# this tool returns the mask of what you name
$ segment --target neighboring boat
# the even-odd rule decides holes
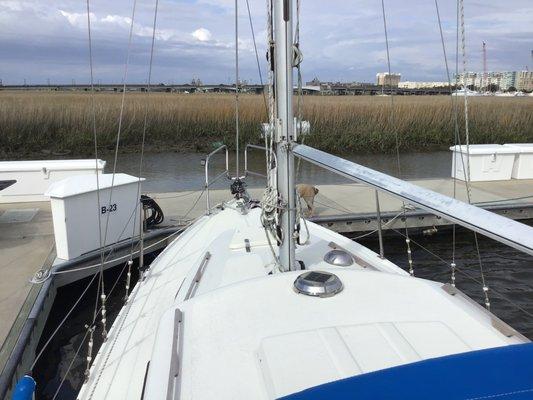
[[[105,165],[105,161],[90,159],[85,159],[81,160],[39,160],[17,161],[0,161],[0,203],[37,202],[49,200],[44,194],[51,184],[67,178],[89,173],[96,174],[95,170],[99,175],[103,172]]]
[[[515,92],[497,92],[496,91],[495,96],[500,97],[513,97],[515,96]]]
[[[295,156],[369,185],[533,255],[533,228],[300,144],[295,143],[304,121],[295,121],[292,103],[293,40],[292,1],[274,0],[273,5],[271,49],[274,103],[269,122],[264,128],[268,165],[268,183],[262,202],[250,201],[238,172],[231,185],[234,199],[210,209],[167,247],[150,266],[132,290],[92,364],[78,398],[83,399],[308,399],[354,398],[361,399],[420,399],[515,398],[531,391],[533,348],[529,340],[458,290],[456,286],[417,278],[364,246],[302,218],[295,188]]]
[[[457,90],[452,93],[453,96],[462,96],[464,97],[465,95],[471,97],[482,96],[483,94],[477,91],[471,90],[467,88],[463,88]]]

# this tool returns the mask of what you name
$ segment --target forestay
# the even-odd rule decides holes
[[[293,150],[295,155],[305,160],[353,180],[363,183],[406,201],[439,216],[524,252],[533,255],[533,228],[526,225],[444,195],[385,174],[305,145],[297,145]]]

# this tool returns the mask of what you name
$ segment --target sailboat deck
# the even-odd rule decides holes
[[[49,202],[23,203],[1,204],[0,212],[4,219],[0,221],[0,244],[3,256],[0,267],[5,278],[0,282],[1,292],[9,294],[0,298],[0,317],[3,322],[0,326],[0,344],[6,340],[10,329],[17,320],[21,325],[24,321],[24,314],[20,312],[24,306],[31,307],[31,302],[26,302],[31,286],[29,281],[35,272],[42,266],[54,245],[52,221]],[[316,211],[313,219],[333,230],[340,232],[355,232],[376,228],[369,220],[375,213],[375,204],[374,191],[363,185],[355,184],[329,185],[317,185],[320,191],[315,200]],[[512,218],[521,219],[533,218],[533,197],[522,198],[533,195],[533,180],[511,180],[509,181],[479,182],[472,183],[472,200],[476,202],[501,201],[502,207],[499,211]],[[152,194],[165,213],[167,224],[182,224],[185,216],[197,194],[193,192],[182,191],[180,192]],[[412,182],[444,194],[453,195],[453,179],[425,179]],[[385,195],[380,195],[380,205],[383,216],[398,213],[402,206],[401,202]],[[229,199],[228,189],[210,190],[213,205]],[[434,219],[413,217],[412,221],[418,226],[427,227],[444,223]],[[205,213],[205,203],[202,197],[186,218],[195,218]],[[19,217],[37,210],[36,214],[28,220],[13,218],[13,210],[24,210]],[[457,182],[458,199],[466,200],[465,182]],[[261,199],[263,188],[250,188],[250,192],[254,198]],[[383,228],[397,227],[393,223]],[[9,353],[9,346],[4,346],[4,351]],[[2,354],[0,361],[6,361],[2,357],[9,355]],[[16,342],[16,336],[10,340]]]
[[[272,255],[259,219],[260,209],[254,209],[244,216],[230,206],[225,210],[201,219],[164,251],[152,265],[146,278],[137,284],[128,303],[117,318],[91,369],[91,377],[79,395],[80,399],[120,399],[139,398],[142,391],[146,400],[165,398],[274,398],[339,378],[429,358],[471,350],[520,343],[524,340],[517,332],[505,333],[494,322],[494,317],[457,294],[452,294],[440,284],[410,277],[405,272],[361,245],[315,224],[310,224],[310,242],[304,246],[298,246],[296,256],[308,270],[328,270],[338,275],[345,287],[340,293],[330,298],[315,298],[296,293],[292,283],[301,272],[275,273]],[[349,267],[334,267],[323,261],[324,254],[331,249],[332,242],[354,254],[355,264]]]
[[[337,274],[345,284],[343,291],[333,298],[323,299],[296,294],[291,287],[299,272],[251,280],[239,285],[228,286],[195,298],[178,306],[183,315],[183,351],[180,358],[182,376],[179,385],[182,398],[278,398],[320,384],[416,361],[480,349],[505,345],[513,342],[497,331],[487,332],[491,319],[486,315],[477,316],[475,306],[470,311],[460,300],[444,292],[441,285],[404,276],[361,270],[326,269]],[[174,309],[163,317],[162,323],[169,329],[158,332],[157,344],[169,349],[172,345]],[[148,399],[162,398],[164,387],[151,383],[146,394]],[[155,375],[165,370],[155,358],[151,366]]]

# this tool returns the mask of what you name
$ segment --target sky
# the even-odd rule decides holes
[[[89,82],[88,39],[86,0],[0,0],[0,78],[4,84],[19,84]],[[304,58],[302,69],[304,81],[317,77],[323,81],[351,81],[374,82],[376,73],[387,70],[387,63],[381,4],[381,0],[301,0],[300,43]],[[197,77],[205,83],[232,83],[235,78],[234,0],[159,0],[152,83],[186,83]],[[118,83],[125,77],[128,83],[143,83],[147,80],[155,0],[137,0],[135,14],[132,13],[134,0],[90,0],[90,8],[95,82]],[[465,0],[467,70],[482,71],[482,42],[486,41],[488,69],[493,71],[533,69],[533,0]],[[385,0],[392,72],[402,73],[402,81],[446,81],[446,71],[434,0]],[[237,0],[239,11],[239,58],[241,79],[259,83],[259,78],[245,0]],[[456,0],[438,0],[450,71],[455,72]],[[249,0],[263,74],[266,68],[266,0]],[[125,67],[128,50],[128,38],[133,18],[133,33],[127,72]]]

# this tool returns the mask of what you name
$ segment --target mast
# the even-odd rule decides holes
[[[278,211],[279,227],[282,233],[281,242],[279,246],[279,260],[283,271],[296,270],[295,251],[295,240],[294,236],[296,208],[294,157],[292,150],[294,143],[293,86],[292,4],[292,0],[273,0],[274,77],[275,114],[276,118],[274,122],[275,148],[277,163],[277,190],[281,205]]]

